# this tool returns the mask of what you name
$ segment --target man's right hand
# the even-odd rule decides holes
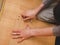
[[[34,18],[36,14],[37,14],[35,10],[26,10],[28,11],[24,11],[22,14],[23,19],[26,20]]]

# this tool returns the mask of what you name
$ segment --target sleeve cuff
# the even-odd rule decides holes
[[[50,6],[53,1],[54,0],[43,0],[42,3],[44,4],[44,8],[46,8]]]
[[[55,26],[53,29],[53,32],[54,36],[60,36],[60,25],[59,26]]]

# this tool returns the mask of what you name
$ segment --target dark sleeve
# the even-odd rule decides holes
[[[53,0],[43,0],[42,3],[44,4],[44,8],[48,7],[55,1]]]
[[[54,9],[54,16],[56,20],[56,24],[58,24],[58,26],[54,27],[53,31],[55,36],[60,36],[60,1]]]
[[[53,30],[54,35],[56,36],[60,36],[60,26],[55,26]]]
[[[58,3],[54,9],[53,12],[54,12],[54,16],[56,21],[56,24],[60,25],[60,2],[58,2]]]

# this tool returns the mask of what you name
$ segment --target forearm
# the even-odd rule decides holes
[[[55,1],[53,0],[43,0],[41,4],[36,8],[35,9],[35,10],[37,13],[41,10],[47,7],[52,3]]]
[[[37,37],[38,36],[53,36],[54,35],[53,32],[53,28],[55,27],[48,27],[46,28],[39,29],[41,28],[39,28],[32,31],[32,35]]]
[[[32,33],[33,31],[32,35],[35,36],[60,36],[60,26],[51,26],[53,27],[49,27],[40,29],[41,28],[33,30]]]
[[[44,6],[44,4],[42,2],[36,9],[35,7],[35,12],[38,13]]]

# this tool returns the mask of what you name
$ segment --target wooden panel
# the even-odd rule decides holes
[[[41,0],[5,0],[4,7],[3,5],[2,13],[0,14],[2,14],[0,22],[0,37],[1,35],[0,40],[0,45],[50,45],[54,45],[55,37],[52,36],[51,38],[51,36],[47,37],[34,37],[24,41],[18,44],[17,44],[17,40],[13,40],[11,36],[11,32],[15,29],[24,29],[26,25],[27,22],[31,28],[40,28],[50,26],[52,25],[36,20],[37,19],[32,19],[32,22],[28,21],[24,23],[24,22],[21,16],[21,13],[26,10],[35,8],[36,7],[40,4]]]

